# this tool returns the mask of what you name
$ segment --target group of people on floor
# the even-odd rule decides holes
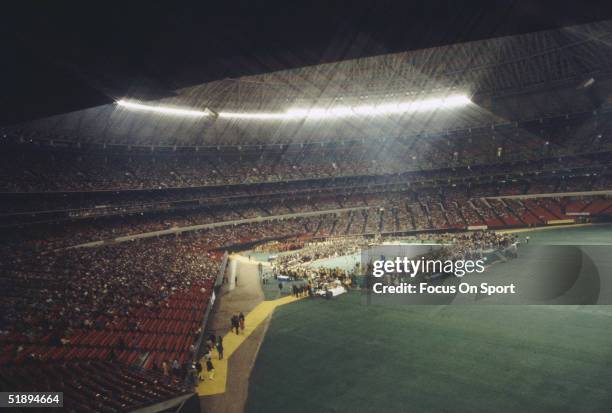
[[[223,360],[224,354],[223,338],[221,335],[217,336],[211,333],[208,339],[204,346],[203,358],[197,359],[191,366],[190,374],[193,378],[194,385],[202,381],[208,380],[215,381],[215,368],[212,361],[213,357],[213,351],[217,350],[218,360]],[[206,371],[203,370],[205,366]],[[203,360],[204,366],[202,363]]]
[[[233,332],[234,330],[237,335],[241,332],[243,333],[245,328],[245,317],[244,315],[241,311],[238,315],[234,314],[231,318],[230,321],[231,325],[231,329]]]

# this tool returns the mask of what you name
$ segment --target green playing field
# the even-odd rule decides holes
[[[363,305],[359,291],[330,300],[307,300],[277,308],[251,375],[247,411],[252,412],[503,412],[612,412],[612,306],[387,306]],[[611,243],[612,226],[541,230],[529,234],[534,243]]]
[[[590,226],[565,228],[561,227],[557,228],[547,228],[517,234],[523,241],[526,236],[530,236],[530,242],[546,244],[568,244],[591,245],[608,245],[612,244],[612,226],[608,225],[594,225]]]

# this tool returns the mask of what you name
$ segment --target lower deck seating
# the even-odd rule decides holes
[[[31,358],[43,361],[67,362],[81,360],[118,361],[128,365],[148,368],[161,365],[164,360],[170,364],[176,359],[181,366],[191,361],[190,356],[191,349],[198,337],[212,289],[214,280],[210,279],[204,284],[194,287],[189,291],[175,293],[168,301],[168,307],[156,311],[143,308],[134,312],[130,317],[117,317],[111,320],[101,315],[91,328],[78,329],[67,335],[65,342],[57,341],[50,335],[38,340],[34,340],[23,334],[8,334],[0,335],[0,346],[2,353],[0,364],[14,362],[19,364]],[[99,329],[94,326],[104,326]]]
[[[84,412],[99,412],[110,413],[130,411],[191,393],[190,389],[168,376],[164,376],[156,372],[141,370],[118,363],[87,361],[83,362],[57,363],[25,363],[19,366],[3,367],[0,371],[0,388],[10,390],[46,392],[64,392],[63,411]]]

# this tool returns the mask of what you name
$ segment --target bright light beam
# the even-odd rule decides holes
[[[122,100],[115,102],[120,106],[129,109],[150,112],[172,115],[194,117],[199,117],[208,116],[210,112],[187,109],[169,107],[161,106],[155,106]]]
[[[353,106],[336,106],[329,108],[291,108],[283,112],[219,112],[218,117],[230,119],[259,120],[289,120],[312,119],[333,119],[349,117],[372,116],[377,116],[421,112],[442,109],[448,109],[467,105],[472,102],[467,95],[449,95],[451,96],[404,102],[388,102],[377,104],[365,104]],[[128,109],[180,116],[197,117],[209,116],[212,112],[169,107],[148,105],[124,100],[118,100],[117,105]]]
[[[405,102],[387,102],[376,105],[372,104],[368,104],[352,106],[336,106],[328,109],[313,107],[315,108],[291,108],[284,112],[271,112],[267,113],[247,112],[219,112],[219,118],[254,120],[296,120],[308,118],[309,119],[334,119],[347,117],[366,116],[377,116],[418,112],[422,112],[440,109],[447,109],[465,106],[472,102],[467,95],[450,95],[450,96],[438,98],[431,98],[417,101]]]

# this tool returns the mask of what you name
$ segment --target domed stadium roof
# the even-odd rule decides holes
[[[40,130],[59,139],[140,145],[229,145],[320,141],[418,135],[422,133],[501,124],[568,113],[591,111],[607,107],[612,67],[612,20],[540,32],[461,43],[407,52],[387,54],[236,78],[218,80],[175,90],[173,97],[137,102],[156,107],[181,108],[207,112],[210,116],[195,117],[131,110],[115,103],[41,119],[15,127],[27,130]],[[469,96],[472,103],[461,108],[418,112],[394,113],[384,116],[353,116],[335,119],[306,117],[299,119],[245,119],[224,114],[283,113],[292,108],[327,110],[348,107],[415,102],[458,94]],[[130,100],[130,95],[116,98]]]

